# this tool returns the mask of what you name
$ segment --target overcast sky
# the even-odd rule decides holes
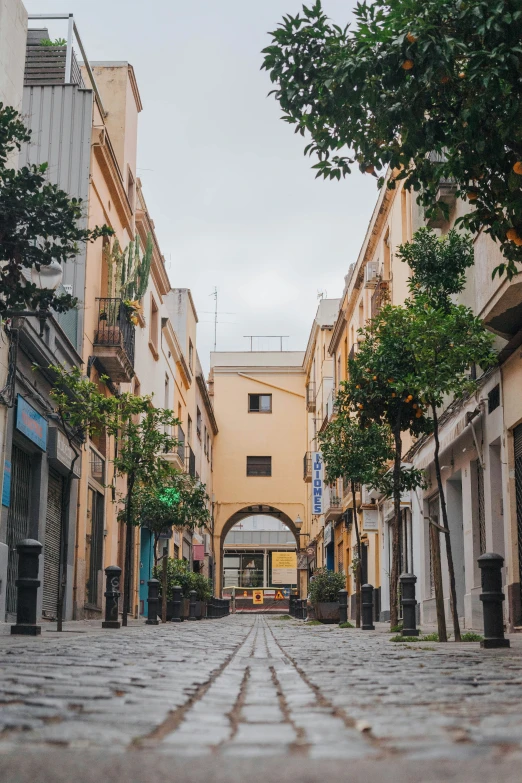
[[[357,256],[377,195],[374,178],[357,173],[342,183],[315,180],[310,160],[303,156],[304,141],[280,120],[281,111],[273,97],[266,97],[272,85],[266,72],[261,70],[261,49],[270,43],[268,31],[274,29],[284,13],[295,13],[302,5],[296,0],[65,0],[24,0],[29,13],[74,13],[89,60],[128,60],[134,67],[143,104],[139,127],[138,170],[173,286],[191,288],[199,315],[198,348],[205,370],[213,343],[213,289],[217,286],[219,299],[218,350],[244,350],[250,346],[244,335],[289,335],[283,348],[304,351],[321,290],[331,298],[341,296],[346,269]],[[339,24],[348,22],[355,0],[323,0],[324,9]],[[54,26],[53,38],[66,33]]]

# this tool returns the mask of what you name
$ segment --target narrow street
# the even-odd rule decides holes
[[[477,643],[439,646],[433,643],[393,644],[384,624],[372,633],[258,615],[234,616],[220,620],[153,627],[136,624],[120,631],[104,631],[90,623],[69,624],[62,635],[44,627],[41,639],[0,638],[1,694],[0,780],[11,783],[72,781],[81,769],[82,781],[208,780],[227,781],[248,780],[331,779],[350,768],[352,780],[438,780],[475,780],[491,780],[502,768],[503,781],[519,780],[522,757],[522,639],[514,638],[510,650],[483,651]]]

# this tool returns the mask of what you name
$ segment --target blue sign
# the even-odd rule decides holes
[[[45,451],[47,447],[47,420],[37,412],[32,406],[28,404],[24,398],[19,395],[17,395],[17,404],[16,428],[30,440]]]
[[[313,488],[312,505],[312,515],[321,515],[323,512],[323,475],[324,465],[322,455],[320,452],[312,452],[312,484]]]
[[[11,482],[11,461],[5,459],[4,468],[4,473],[2,491],[2,505],[8,507],[10,506]]]

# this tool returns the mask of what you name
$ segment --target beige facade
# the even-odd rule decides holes
[[[210,389],[219,430],[214,446],[214,523],[215,583],[218,594],[221,589],[223,542],[230,529],[243,517],[257,513],[272,515],[283,520],[296,536],[295,519],[305,519],[306,495],[303,480],[303,456],[306,450],[305,401],[305,376],[302,365],[304,355],[299,352],[220,352],[211,354]],[[257,398],[260,394],[267,399],[261,402]]]

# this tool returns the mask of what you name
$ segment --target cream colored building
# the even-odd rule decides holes
[[[305,519],[306,493],[303,478],[303,456],[307,450],[305,412],[305,377],[302,352],[254,352],[212,352],[209,384],[219,430],[214,447],[214,526],[215,580],[217,595],[221,592],[223,542],[228,532],[244,517],[259,514],[274,516],[284,522],[299,540],[295,521]],[[301,570],[301,591],[306,595],[306,570]]]

